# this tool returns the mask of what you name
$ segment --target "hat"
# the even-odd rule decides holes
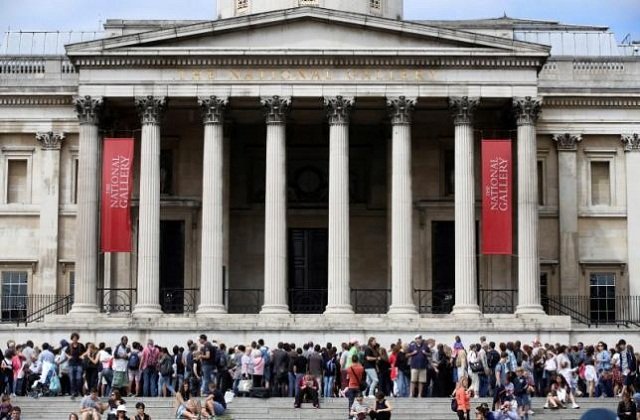
[[[350,344],[354,344],[358,343],[358,339],[354,337],[353,336],[350,340]]]
[[[124,405],[119,405],[118,407],[117,405],[116,411],[119,412],[124,411],[122,412],[127,412],[126,406]]]
[[[414,339],[416,340],[424,338],[422,336],[422,335],[419,334],[415,336]]]

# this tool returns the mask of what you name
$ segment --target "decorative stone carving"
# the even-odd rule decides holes
[[[348,124],[349,122],[351,110],[354,104],[354,99],[341,96],[337,96],[333,98],[325,98],[325,108],[326,106],[328,120],[330,125],[341,124]]]
[[[135,104],[141,119],[141,124],[160,124],[166,108],[166,97],[161,97],[148,96],[144,97],[135,97]]]
[[[568,133],[564,134],[554,135],[553,137],[553,141],[556,142],[557,149],[560,151],[577,151],[577,144],[582,141],[582,135],[575,135]]]
[[[463,96],[464,97],[453,97],[449,98],[449,106],[453,113],[454,125],[460,125],[465,124],[469,125],[473,123],[473,115],[475,110],[479,103],[479,98]]]
[[[635,133],[631,134],[621,135],[621,139],[624,145],[625,152],[640,152],[640,133]]]
[[[400,97],[387,100],[387,105],[392,124],[396,125],[399,124],[411,124],[413,112],[417,101],[415,98],[407,98],[404,96],[400,96]]]
[[[539,99],[528,96],[523,98],[513,98],[513,107],[516,117],[518,125],[535,125],[541,112],[542,101]]]
[[[60,150],[61,144],[65,137],[64,133],[61,132],[57,133],[50,131],[48,132],[42,132],[36,133],[36,140],[41,143],[41,148],[44,150]]]
[[[203,124],[222,124],[224,121],[224,114],[228,103],[228,99],[215,96],[210,96],[208,97],[204,97],[198,98],[198,102],[201,108],[203,120]]]
[[[286,117],[290,109],[291,103],[291,99],[289,98],[277,96],[267,98],[263,98],[261,101],[262,106],[265,108],[265,116],[267,124],[282,124],[286,122]]]
[[[99,123],[99,119],[103,104],[103,99],[99,97],[97,99],[87,95],[83,97],[74,97],[73,102],[80,124],[91,124],[96,125]]]

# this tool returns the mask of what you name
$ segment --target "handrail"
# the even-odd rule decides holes
[[[558,300],[553,297],[549,296],[545,296],[544,299],[553,309],[563,315],[570,317],[577,322],[590,326],[594,323],[589,317],[583,314],[564,304]],[[595,324],[597,327],[598,323],[596,321]]]
[[[30,322],[36,322],[41,320],[47,315],[58,312],[62,309],[65,314],[68,313],[73,303],[73,295],[67,295],[60,298],[40,309],[26,316],[23,321],[26,327]],[[17,325],[20,326],[20,320],[18,320]]]

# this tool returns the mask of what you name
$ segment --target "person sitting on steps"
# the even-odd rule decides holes
[[[301,377],[298,385],[300,390],[295,398],[294,408],[300,408],[302,402],[306,399],[312,401],[314,408],[320,409],[319,402],[319,385],[315,377],[309,374],[306,374],[302,377]]]

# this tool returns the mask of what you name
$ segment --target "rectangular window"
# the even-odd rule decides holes
[[[610,161],[590,161],[591,169],[591,205],[611,205],[611,193],[610,170]]]
[[[78,158],[74,158],[72,162],[73,167],[72,168],[72,186],[71,203],[73,204],[77,204],[78,202],[78,182],[79,164],[79,160]]]
[[[2,308],[1,313],[2,321],[16,321],[26,318],[27,308],[27,291],[28,271],[2,271],[2,285],[1,294]]]
[[[23,204],[29,202],[28,177],[28,161],[25,159],[8,159],[7,178],[7,192],[6,203],[19,203]]]
[[[538,206],[545,206],[545,185],[544,160],[537,160],[537,170],[538,192]]]
[[[616,315],[615,282],[615,273],[607,272],[592,272],[590,275],[590,317],[592,322],[608,323],[615,321]]]
[[[444,153],[444,195],[447,196],[453,196],[455,193],[455,158],[453,150],[445,150]]]

